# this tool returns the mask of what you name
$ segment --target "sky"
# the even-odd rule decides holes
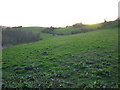
[[[118,1],[120,0],[0,0],[0,25],[7,26],[34,26],[51,27],[49,26],[58,27],[63,27],[72,25],[76,23],[91,24],[99,23],[104,21],[105,18],[108,21],[115,20],[118,16]]]

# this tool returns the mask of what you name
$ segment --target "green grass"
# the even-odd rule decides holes
[[[49,38],[53,36],[52,34],[44,33],[40,32],[46,28],[47,27],[23,27],[22,29],[26,31],[32,31],[34,33],[40,33],[40,37],[41,39],[45,39]]]
[[[80,30],[80,27],[67,27],[65,28],[55,29],[54,33],[59,34],[71,34],[71,30],[72,31]]]
[[[54,33],[59,34],[69,34],[67,35],[71,34],[72,31],[77,31],[83,29],[81,28],[89,29],[93,29],[101,26],[103,24],[99,23],[101,24],[96,24],[88,25],[84,25],[80,27],[71,27],[73,26],[69,27],[56,29],[55,28]]]
[[[51,34],[45,33],[41,33],[40,36],[44,41],[44,39],[48,39],[52,37],[54,36]]]
[[[84,28],[96,28],[101,26],[102,24],[103,23],[100,23],[96,24],[89,24],[84,26]]]
[[[45,29],[46,28],[40,27],[22,27],[23,30],[28,30],[34,32],[39,32]]]
[[[3,49],[3,81],[4,87],[15,87],[13,88],[20,87],[30,87],[35,88],[33,87],[50,88],[48,87],[57,88],[55,87],[64,88],[97,88],[104,87],[113,88],[117,88],[118,82],[118,64],[117,66],[118,60],[117,54],[118,46],[118,31],[116,25],[111,26],[95,31],[73,35],[56,37],[51,37],[51,36],[46,39],[37,42],[26,44],[14,46],[7,48]],[[31,70],[26,70],[25,68],[30,66]]]

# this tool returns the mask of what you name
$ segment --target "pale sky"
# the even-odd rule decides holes
[[[103,22],[105,18],[107,21],[114,20],[118,17],[118,1],[120,0],[0,0],[0,25],[7,26],[21,26],[19,25],[26,26],[45,26],[63,27],[68,25],[72,25],[76,23],[80,23],[81,22],[85,24],[93,24]]]

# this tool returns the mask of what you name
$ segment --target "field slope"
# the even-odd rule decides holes
[[[14,88],[26,87],[31,88],[39,88],[37,87],[44,88],[50,88],[48,87],[57,88],[90,88],[101,88],[99,87],[117,88],[118,82],[118,64],[117,66],[118,60],[118,52],[117,54],[118,46],[118,33],[117,24],[113,25],[94,31],[78,34],[73,35],[65,36],[54,37],[36,42],[32,43],[14,46],[7,48],[3,49],[3,62],[2,66],[3,74],[3,87]]]

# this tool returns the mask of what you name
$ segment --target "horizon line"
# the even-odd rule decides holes
[[[105,19],[107,22],[113,21],[116,21],[114,20],[120,19],[120,17],[117,18],[117,19],[111,20],[107,21],[105,18],[103,22],[91,23],[93,24],[79,22],[75,23],[72,24],[72,25],[59,26],[55,26],[49,25],[51,26],[45,26],[35,25],[31,26],[33,25],[15,25],[11,26],[7,25],[9,26],[5,25],[0,25],[0,27],[20,27],[18,26],[27,27],[67,27],[68,26],[68,27],[78,23],[80,23],[84,25],[91,25],[104,23]]]

